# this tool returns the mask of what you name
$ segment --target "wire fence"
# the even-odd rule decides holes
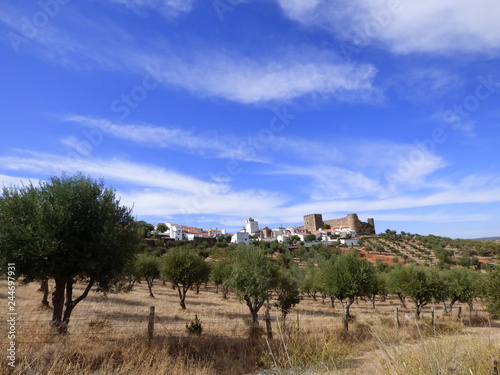
[[[90,317],[80,317],[71,318],[68,328],[69,334],[73,337],[95,337],[105,341],[117,341],[135,338],[148,337],[148,328],[149,312],[145,310],[143,316],[134,316],[132,320],[129,314],[106,314]],[[238,338],[248,337],[248,319],[234,314],[230,314],[218,316],[206,316],[196,314],[200,320],[203,328],[203,334],[212,336]],[[50,328],[50,316],[37,314],[30,317],[22,317],[16,322],[17,336],[17,343],[48,343],[55,337],[61,337],[56,331]],[[157,313],[154,317],[154,337],[184,337],[189,335],[186,328],[194,319],[194,315],[182,317],[175,315],[170,316]]]

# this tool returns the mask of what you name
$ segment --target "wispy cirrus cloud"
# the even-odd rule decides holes
[[[245,104],[260,104],[278,101],[282,102],[317,94],[335,101],[354,102],[379,102],[383,94],[373,85],[378,70],[369,63],[347,63],[335,54],[306,45],[298,46],[281,46],[271,54],[247,56],[226,48],[221,45],[211,45],[209,49],[201,43],[192,42],[189,46],[175,44],[159,34],[154,35],[145,43],[138,44],[136,37],[116,23],[104,18],[95,20],[68,8],[64,22],[49,23],[34,36],[27,47],[43,58],[78,69],[93,70],[99,69],[125,71],[146,74],[154,70],[155,77],[164,87],[178,87],[201,97],[218,98]],[[133,8],[146,9],[166,8],[179,9],[190,8],[193,2],[170,1],[112,0]],[[9,6],[4,14],[0,16],[1,21],[21,34],[23,26],[20,17],[12,14],[23,11]],[[81,29],[89,30],[82,39]]]
[[[441,1],[423,0],[417,2],[404,0],[382,3],[377,0],[332,1],[326,0],[316,0],[307,6],[301,5],[299,1],[277,0],[288,17],[304,24],[325,28],[335,33],[341,38],[352,43],[365,45],[369,41],[378,41],[384,43],[393,51],[397,53],[426,52],[449,52],[453,51],[498,53],[500,45],[500,29],[496,26],[500,15],[500,10],[495,0],[480,0],[473,3],[466,0],[445,0]]]
[[[266,163],[270,162],[264,152],[248,152],[249,147],[246,139],[227,136],[220,136],[215,133],[199,132],[195,130],[191,131],[180,127],[155,125],[151,124],[129,124],[117,123],[107,119],[78,115],[61,116],[62,121],[72,122],[84,127],[93,128],[100,132],[102,137],[106,135],[125,140],[148,147],[177,149],[189,153],[211,158],[233,159],[242,161]],[[60,141],[64,144],[82,154],[81,144],[73,141],[73,136]]]
[[[150,11],[155,11],[168,18],[173,18],[178,16],[181,14],[189,12],[193,9],[193,4],[196,0],[106,0],[110,2],[126,6],[127,8],[131,9],[140,14]]]
[[[302,187],[311,186],[309,193],[311,198],[315,200],[370,196],[383,197],[403,191],[442,186],[444,182],[428,180],[430,175],[448,165],[443,159],[434,153],[411,144],[391,142],[384,140],[343,139],[315,141],[292,138],[272,133],[271,138],[257,147],[251,147],[251,137],[218,136],[171,126],[161,126],[149,124],[128,124],[116,123],[107,119],[78,115],[63,116],[61,120],[72,122],[82,126],[92,128],[104,135],[126,140],[147,147],[174,149],[184,153],[193,154],[206,158],[218,158],[266,164],[266,174],[299,176],[310,182]],[[75,136],[60,140],[63,144],[82,155],[89,155]]]
[[[309,95],[320,94],[333,100],[352,102],[366,102],[381,101],[382,94],[373,83],[378,70],[370,64],[358,64],[343,62],[333,54],[329,55],[317,50],[310,50],[300,54],[282,49],[274,57],[258,57],[250,58],[226,51],[222,48],[208,50],[200,48],[194,53],[186,55],[182,58],[178,56],[148,57],[144,62],[144,66],[157,66],[156,74],[162,83],[178,86],[205,97],[218,97],[245,104],[253,104],[277,101],[288,101]]]
[[[211,216],[213,221],[235,223],[250,215],[258,217],[263,222],[271,223],[282,222],[300,222],[303,215],[312,212],[320,212],[334,216],[336,212],[378,212],[377,216],[385,214],[388,221],[392,216],[391,210],[398,210],[425,207],[439,207],[459,205],[465,203],[487,203],[500,201],[500,175],[472,175],[431,190],[427,189],[416,192],[406,191],[383,198],[371,196],[372,192],[381,189],[377,181],[370,180],[362,175],[339,169],[334,177],[340,181],[341,189],[351,190],[353,182],[367,188],[363,191],[358,190],[359,196],[348,195],[342,196],[322,196],[317,199],[295,200],[285,194],[263,189],[236,189],[228,183],[216,183],[193,177],[187,174],[143,163],[138,163],[116,158],[112,159],[103,159],[91,158],[72,160],[53,154],[18,151],[18,156],[0,156],[0,163],[5,171],[12,171],[19,176],[60,174],[62,170],[71,173],[80,171],[95,178],[105,177],[107,184],[115,187],[124,204],[134,207],[135,215],[162,217],[176,215],[186,222],[189,215]],[[453,213],[443,210],[439,218],[453,222],[460,221],[461,214]],[[4,173],[0,179],[9,182],[27,178],[10,176]],[[300,169],[293,173],[298,173],[304,178],[309,172]],[[479,221],[485,219],[484,215],[474,215],[473,220]],[[327,176],[331,169],[325,171]]]

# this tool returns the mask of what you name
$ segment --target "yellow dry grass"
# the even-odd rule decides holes
[[[286,368],[304,368],[319,374],[404,374],[491,374],[493,359],[500,359],[497,322],[488,321],[483,311],[478,315],[484,318],[477,327],[465,327],[454,317],[442,317],[439,309],[436,329],[429,324],[429,314],[424,311],[424,319],[416,325],[410,309],[400,309],[400,316],[403,326],[397,330],[394,325],[393,310],[400,305],[396,299],[389,298],[372,309],[371,303],[360,301],[350,309],[355,316],[348,333],[343,332],[340,306],[331,307],[328,300],[323,303],[307,297],[289,314],[286,323],[281,322],[278,311],[271,306],[274,339],[249,339],[246,321],[250,317],[247,307],[232,296],[227,301],[211,287],[201,288],[200,295],[190,290],[186,300],[187,310],[180,309],[177,291],[157,281],[154,287],[155,298],[149,298],[146,284],[139,284],[132,292],[125,294],[111,294],[106,297],[93,292],[75,308],[69,327],[69,334],[64,336],[53,333],[48,325],[52,310],[41,307],[37,283],[16,288],[17,325],[16,330],[16,368],[8,368],[6,355],[0,356],[0,374],[172,374],[177,375],[248,374],[264,368],[277,368],[277,373]],[[202,336],[189,336],[184,328],[196,315],[203,322]],[[147,324],[149,309],[154,304],[156,311],[154,340],[147,345]],[[3,353],[8,346],[6,318],[0,321],[0,341]],[[7,289],[5,281],[0,281],[0,297],[4,304],[4,317],[7,317]],[[429,352],[446,365],[446,371],[432,372],[438,365]],[[400,368],[410,369],[412,363],[419,365],[414,372],[398,372]],[[459,372],[466,367],[477,372]],[[405,313],[410,317],[409,321],[404,320]],[[471,358],[482,366],[471,363]]]

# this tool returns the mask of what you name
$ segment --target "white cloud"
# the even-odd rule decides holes
[[[410,222],[415,222],[417,221],[429,223],[450,223],[491,220],[493,218],[489,215],[483,214],[454,214],[437,211],[433,211],[428,213],[420,214],[392,213],[373,213],[373,216],[377,218],[377,221],[392,221],[399,222],[403,221]]]
[[[375,180],[364,175],[363,173],[331,165],[318,165],[307,167],[299,166],[281,167],[272,174],[282,174],[293,175],[312,179],[310,195],[312,200],[320,201],[339,199],[350,199],[375,195],[379,195],[383,190],[379,183]]]
[[[105,19],[88,19],[68,8],[67,20],[72,20],[71,26],[62,27],[57,23],[47,25],[30,41],[29,48],[46,59],[78,69],[94,69],[96,65],[104,69],[153,74],[155,79],[166,86],[176,86],[203,97],[215,97],[246,104],[256,104],[277,101],[288,101],[309,95],[319,94],[327,98],[340,101],[361,102],[379,101],[382,95],[373,85],[378,70],[370,63],[356,64],[344,62],[335,54],[306,45],[281,46],[270,55],[260,55],[249,57],[216,45],[207,46],[199,44],[175,46],[157,34],[139,46],[136,37],[112,21]],[[112,0],[134,8],[154,9],[164,7],[175,9],[191,6],[191,2],[171,2],[128,0]],[[0,20],[21,33],[22,24],[10,15],[16,10],[9,9],[7,15],[1,16]],[[79,30],[87,30],[84,42]]]
[[[62,121],[69,121],[87,127],[96,129],[91,137],[97,141],[101,141],[105,135],[109,135],[149,147],[174,148],[190,153],[212,158],[224,158],[250,162],[269,163],[264,151],[251,146],[247,139],[224,136],[220,136],[214,133],[206,133],[186,130],[179,127],[154,125],[150,124],[126,124],[116,123],[107,119],[76,115],[62,116]],[[87,155],[85,148],[75,137],[62,139],[62,143],[83,155]]]
[[[108,1],[126,6],[128,8],[140,13],[144,12],[144,10],[153,10],[158,12],[164,16],[168,18],[176,17],[183,13],[191,12],[195,0],[108,0]]]
[[[473,2],[466,0],[423,0],[417,1],[399,0],[381,3],[377,0],[349,0],[339,1],[319,0],[306,7],[297,6],[297,1],[277,0],[289,17],[307,25],[319,26],[334,32],[342,38],[362,48],[374,41],[380,41],[387,44],[393,51],[399,53],[422,52],[440,52],[457,51],[490,53],[492,49],[498,51],[500,44],[500,30],[497,26],[500,15],[500,8],[495,0],[480,0]]]
[[[286,194],[271,191],[248,188],[237,190],[227,183],[207,181],[174,171],[148,164],[143,164],[117,159],[98,159],[92,158],[71,160],[57,155],[25,152],[20,156],[0,156],[0,163],[4,170],[16,171],[17,175],[60,175],[61,171],[69,173],[80,171],[95,178],[104,177],[106,184],[116,187],[123,204],[134,207],[135,215],[162,217],[168,215],[181,215],[210,216],[215,221],[235,222],[250,215],[257,217],[263,222],[274,223],[283,222],[287,223],[300,222],[303,215],[312,212],[368,212],[379,211],[381,216],[389,210],[471,203],[481,203],[498,202],[500,198],[500,177],[495,175],[478,175],[468,176],[459,181],[438,188],[423,190],[415,193],[404,191],[386,198],[374,198],[370,195],[383,189],[378,182],[354,171],[331,168],[325,170],[326,175],[333,171],[337,180],[327,186],[330,181],[326,180],[325,186],[335,192],[345,189],[354,189],[354,194],[334,197],[325,195],[316,201],[310,199],[293,202]],[[28,179],[2,174],[0,179],[9,184]],[[461,220],[459,214],[441,214],[441,218],[452,222]],[[299,169],[296,173],[317,179],[321,179],[318,175]],[[483,220],[482,216],[473,215],[472,220]]]
[[[200,191],[223,193],[227,191],[228,185],[208,183],[171,170],[147,164],[136,163],[118,159],[98,159],[89,157],[85,158],[80,157],[76,154],[69,154],[65,157],[57,155],[24,151],[26,156],[8,156],[0,157],[0,163],[4,168],[17,171],[22,171],[47,175],[58,175],[62,172],[74,173],[80,171],[98,178],[102,176],[107,178],[136,186],[151,187],[196,194]]]
[[[31,182],[36,186],[39,184],[40,180],[36,178],[24,177],[19,177],[11,176],[3,174],[0,174],[0,190],[2,187],[15,186],[13,185],[18,186],[27,185]]]
[[[333,55],[328,58],[318,51],[304,51],[300,53],[280,53],[273,58],[256,58],[252,59],[221,50],[213,49],[209,50],[199,49],[194,56],[187,56],[183,58],[168,56],[156,60],[157,75],[162,83],[178,86],[203,96],[212,96],[247,104],[275,101],[287,101],[307,95],[319,94],[341,101],[377,101],[380,94],[372,84],[377,72],[373,65],[342,63]],[[151,66],[152,57],[147,57],[143,67]]]

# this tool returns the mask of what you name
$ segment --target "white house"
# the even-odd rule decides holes
[[[173,223],[165,223],[165,224],[168,228],[169,237],[177,241],[183,240],[185,239],[183,226]]]
[[[342,238],[338,241],[340,241],[340,243],[345,245],[349,247],[354,246],[358,246],[358,239],[342,239]]]
[[[274,229],[272,229],[272,233],[273,237],[277,239],[280,236],[291,234],[291,231],[286,228],[285,228],[282,226],[279,227]]]
[[[276,240],[281,243],[286,242],[286,241],[291,239],[292,235],[290,234],[285,234],[281,235],[281,234],[276,237]]]
[[[251,242],[249,233],[245,232],[236,232],[231,238],[231,243],[239,244],[240,243],[244,243],[248,245]]]

